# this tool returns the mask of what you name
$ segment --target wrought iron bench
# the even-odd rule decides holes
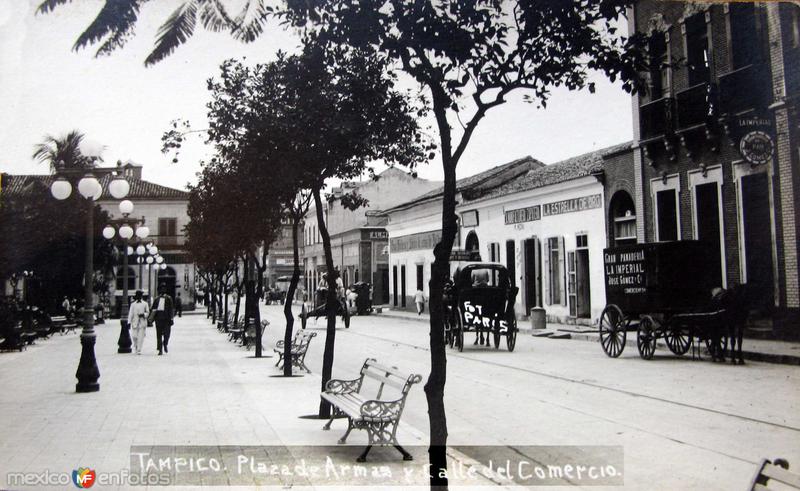
[[[291,358],[291,365],[299,369],[304,369],[307,373],[311,373],[310,369],[305,365],[304,360],[308,350],[311,341],[318,333],[301,329],[296,334],[292,342],[290,354]],[[282,367],[283,358],[285,345],[283,340],[279,340],[276,345],[273,351],[278,354],[278,359],[275,366]]]
[[[226,327],[230,327],[233,323],[235,314],[232,312],[228,312],[227,317],[227,321],[221,317],[217,322],[216,328],[221,332],[224,332]]]
[[[413,384],[419,383],[422,379],[420,375],[403,373],[395,367],[388,367],[378,364],[375,359],[368,358],[364,363],[358,378],[351,380],[333,379],[327,382],[325,390],[320,396],[332,404],[333,410],[331,418],[322,429],[329,430],[334,418],[345,415],[348,419],[348,427],[346,433],[340,438],[339,443],[343,444],[353,429],[366,429],[368,433],[368,445],[356,461],[365,462],[368,454],[373,445],[391,445],[401,453],[405,461],[414,459],[397,441],[396,434],[407,396]],[[366,385],[374,386],[377,382],[377,389],[374,393],[364,385],[365,377],[374,381]],[[386,386],[390,387],[390,394],[383,394]]]
[[[251,321],[246,329],[242,338],[242,345],[247,348],[248,352],[255,344],[256,340],[256,335],[255,324],[251,319]],[[262,346],[263,348],[264,334],[266,333],[266,329],[270,324],[268,320],[265,319],[260,322],[262,335]]]
[[[777,489],[785,489],[789,488],[800,489],[800,476],[788,471],[789,465],[785,459],[778,458],[771,461],[766,459],[762,460],[757,472],[753,479],[750,489],[752,491],[768,491],[772,488],[768,487],[769,481],[773,481],[779,483]]]

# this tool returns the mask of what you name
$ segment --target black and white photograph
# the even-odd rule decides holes
[[[800,483],[800,0],[0,0],[0,490],[400,490],[577,489],[790,491]]]

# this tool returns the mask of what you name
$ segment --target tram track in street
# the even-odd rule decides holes
[[[641,398],[717,415],[751,423],[755,423],[800,433],[800,428],[792,426],[719,410],[707,407],[682,402],[657,396],[649,395],[579,379],[499,362],[479,359],[452,351],[447,354],[448,358],[452,357],[478,363],[512,370],[547,378],[626,395],[632,397]],[[346,333],[411,348],[431,352],[429,347],[392,339],[361,333],[350,330]]]

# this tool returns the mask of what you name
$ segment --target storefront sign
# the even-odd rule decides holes
[[[388,239],[388,232],[384,230],[362,230],[362,240],[384,240]]]
[[[575,198],[544,204],[542,207],[543,216],[550,216],[576,212],[592,209],[602,208],[602,196],[599,194]]]
[[[541,218],[541,209],[539,205],[523,208],[505,211],[505,224],[508,225],[540,220]]]
[[[762,165],[768,163],[772,158],[774,151],[774,146],[772,122],[769,118],[753,117],[744,117],[737,120],[738,132],[740,136],[738,148],[744,160],[753,165]]]
[[[478,226],[479,222],[478,215],[478,210],[467,211],[462,213],[461,218],[461,222],[463,227],[474,227]]]
[[[441,233],[440,229],[435,231],[425,232],[398,237],[390,238],[390,248],[392,253],[396,253],[414,250],[426,249],[433,250],[433,248],[441,239]]]
[[[481,261],[480,251],[475,251],[455,250],[455,249],[451,251],[450,258],[451,261],[474,261],[478,262]]]

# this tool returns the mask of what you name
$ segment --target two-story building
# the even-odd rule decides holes
[[[748,283],[756,310],[764,320],[775,320],[776,331],[797,330],[800,293],[798,286],[798,243],[797,226],[800,215],[797,198],[800,187],[800,129],[797,116],[800,87],[800,6],[786,2],[683,3],[643,0],[636,3],[629,15],[629,29],[650,34],[649,54],[652,65],[648,90],[633,98],[635,145],[642,154],[637,155],[636,207],[644,217],[642,234],[645,241],[696,239],[710,242],[716,252],[714,268],[721,286]]]
[[[386,219],[379,211],[396,205],[414,196],[427,192],[441,184],[416,177],[397,168],[388,168],[373,179],[357,182],[344,182],[332,190],[329,200],[324,205],[323,215],[331,240],[334,264],[340,271],[345,285],[361,282],[371,283],[373,289],[373,303],[380,305],[389,301],[388,235],[385,227]],[[325,270],[325,259],[318,225],[316,208],[312,205],[305,218],[303,238],[303,267],[307,292],[314,292]],[[367,201],[367,205],[354,210],[346,209],[342,203],[343,196],[355,193]]]

